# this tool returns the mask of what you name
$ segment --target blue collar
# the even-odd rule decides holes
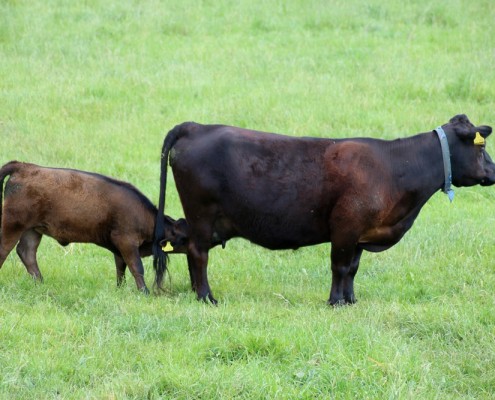
[[[444,184],[442,191],[447,194],[451,203],[454,197],[454,192],[451,187],[452,181],[450,154],[449,147],[446,135],[444,131],[441,126],[434,130],[437,134],[440,141],[441,146],[445,177]]]

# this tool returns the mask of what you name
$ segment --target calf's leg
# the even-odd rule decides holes
[[[39,269],[36,257],[38,247],[42,238],[41,234],[31,229],[24,232],[21,237],[19,242],[16,248],[16,252],[25,266],[29,274],[36,280],[42,282],[43,278]]]
[[[22,230],[12,231],[5,228],[6,222],[7,221],[3,221],[4,226],[2,226],[2,232],[0,236],[0,268],[2,267],[7,257],[10,253],[22,235]]]
[[[145,294],[149,294],[149,290],[146,285],[144,279],[144,269],[141,258],[140,258],[138,249],[136,248],[132,254],[123,254],[123,258],[125,262],[128,266],[135,280],[137,288]]]
[[[133,239],[125,236],[114,234],[112,238],[113,243],[119,251],[123,262],[127,265],[135,280],[138,289],[144,293],[149,295],[149,290],[146,285],[144,279],[144,269],[139,251],[139,244],[134,243]],[[118,270],[116,274],[122,273],[122,270]]]

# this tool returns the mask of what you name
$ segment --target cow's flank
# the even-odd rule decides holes
[[[376,252],[385,250],[396,244],[411,227],[422,207],[435,192],[443,190],[450,194],[450,180],[455,186],[490,185],[495,184],[495,166],[485,149],[484,142],[492,129],[487,126],[474,126],[465,115],[458,115],[438,129],[410,137],[388,141],[369,138],[341,139],[323,139],[304,137],[292,137],[220,125],[181,124],[172,129],[165,138],[162,151],[159,215],[164,211],[168,160],[173,171],[175,182],[189,227],[188,257],[190,264],[192,283],[199,299],[208,299],[215,303],[207,278],[208,253],[211,247],[234,237],[242,237],[270,249],[291,249],[327,242],[332,242],[331,259],[332,280],[329,304],[355,303],[353,284],[363,250]],[[157,219],[155,236],[162,237],[164,230],[163,223]],[[155,259],[162,260],[160,252],[156,250]]]

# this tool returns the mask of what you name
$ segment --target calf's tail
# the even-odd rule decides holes
[[[14,161],[11,161],[0,168],[0,225],[1,227],[2,216],[2,212],[3,206],[2,208],[3,200],[3,192],[4,182],[5,178],[13,173],[17,170],[18,162]]]
[[[168,256],[161,250],[160,242],[165,236],[164,216],[165,210],[166,187],[167,179],[167,167],[170,151],[183,132],[183,125],[178,125],[169,131],[164,140],[161,155],[160,185],[158,210],[156,218],[153,245],[153,265],[155,272],[155,278],[154,287],[161,291],[164,276],[167,270],[167,266]]]

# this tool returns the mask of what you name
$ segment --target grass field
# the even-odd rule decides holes
[[[495,395],[495,234],[495,188],[458,188],[453,204],[440,192],[427,203],[409,234],[393,249],[379,254],[364,253],[356,281],[357,305],[332,309],[324,305],[330,289],[329,245],[275,253],[236,239],[210,253],[210,283],[220,306],[214,307],[197,302],[190,289],[185,257],[173,255],[166,295],[145,297],[136,291],[132,277],[125,288],[116,289],[112,254],[91,245],[73,244],[63,249],[53,239],[44,238],[37,257],[46,283],[35,285],[14,253],[10,255],[0,272],[0,399],[315,399],[490,399]],[[337,137],[369,136],[389,139],[431,130],[459,113],[466,113],[474,124],[495,125],[495,11],[492,0],[382,1],[228,1],[0,0],[0,164],[14,159],[45,165],[95,171],[134,183],[154,202],[158,201],[160,150],[165,133],[178,123],[189,120],[205,123],[220,123],[294,135]],[[173,217],[183,216],[173,181],[169,181],[166,212]],[[151,259],[145,259],[147,283],[153,280]],[[486,147],[494,155],[493,137]]]

